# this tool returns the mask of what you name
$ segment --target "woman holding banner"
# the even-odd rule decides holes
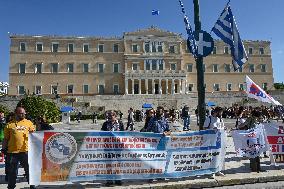
[[[261,115],[262,117],[261,112],[256,109],[255,109],[251,111],[251,116],[247,118],[245,122],[239,125],[238,128],[242,130],[246,130],[255,128],[259,123],[260,125]],[[262,172],[262,170],[260,168],[260,156],[256,156],[255,158],[250,158],[250,168],[252,172]]]

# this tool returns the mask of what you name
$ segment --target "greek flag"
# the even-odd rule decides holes
[[[157,10],[152,10],[152,15],[159,15],[159,11]]]
[[[240,38],[240,37],[235,20],[230,7],[229,3],[228,3],[223,11],[220,16],[212,30],[215,34],[223,40],[226,44],[230,45],[231,53],[233,59],[232,63],[235,70],[235,71],[240,68],[242,67],[242,66],[248,59],[244,46]]]
[[[188,48],[195,58],[196,56],[197,58],[197,47],[193,32],[189,21],[187,16],[185,12],[184,6],[181,0],[179,0],[180,5],[182,10],[182,12],[184,16],[184,22],[186,27],[187,35],[188,35],[187,44]]]

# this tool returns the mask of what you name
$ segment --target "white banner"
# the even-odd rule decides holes
[[[264,124],[265,133],[267,138],[267,142],[268,142],[270,148],[270,152],[272,163],[277,166],[280,165],[284,165],[284,127],[283,123],[281,126],[279,123],[271,122],[272,123],[268,123]]]
[[[260,124],[255,127],[255,128],[247,130],[236,130],[232,132],[232,135],[235,147],[236,152],[238,156],[253,158],[258,156],[263,152],[268,151],[268,147],[264,134],[263,126],[264,125]]]

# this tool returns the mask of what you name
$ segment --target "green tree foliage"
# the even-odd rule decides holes
[[[28,96],[20,100],[17,106],[20,106],[24,107],[28,115],[29,116],[33,119],[37,117],[45,117],[49,123],[58,122],[61,114],[59,109],[55,104],[55,103],[48,101],[43,98],[39,96]]]
[[[4,114],[6,117],[9,113],[9,109],[3,105],[0,104],[0,112],[4,112]]]
[[[278,90],[284,90],[284,84],[282,83],[274,83],[274,88]]]

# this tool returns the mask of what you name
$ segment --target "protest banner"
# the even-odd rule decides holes
[[[264,126],[265,132],[270,149],[270,152],[272,163],[277,166],[280,165],[284,165],[284,126],[274,122],[270,122],[272,123],[265,123]]]
[[[268,148],[264,134],[263,125],[259,123],[256,127],[248,130],[233,130],[232,135],[237,155],[238,156],[253,158],[258,156],[263,152],[267,151],[269,149]]]
[[[70,181],[110,180],[133,179],[172,178],[207,174],[211,174],[221,170],[224,158],[224,146],[221,144],[224,139],[224,133],[219,131],[209,130],[179,134],[174,134],[169,137],[161,134],[132,132],[122,132],[66,131],[54,131],[34,132],[29,135],[29,154],[30,184],[38,185],[43,182]]]

